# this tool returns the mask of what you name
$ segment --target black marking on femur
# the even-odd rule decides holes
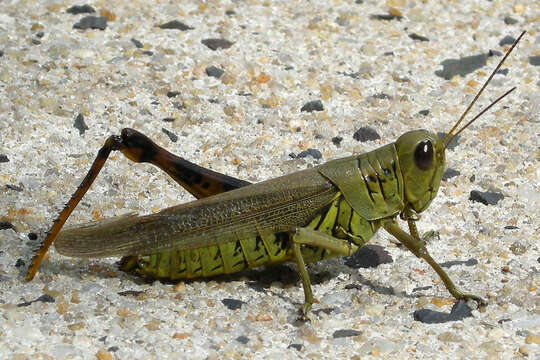
[[[202,266],[199,267],[194,270],[194,273],[201,272],[202,270]]]
[[[264,258],[265,255],[262,254],[256,258],[255,261],[258,261]]]
[[[422,170],[428,170],[432,166],[434,157],[433,146],[430,140],[424,140],[419,143],[416,147],[414,153],[414,160],[417,167]]]
[[[396,173],[397,169],[396,164],[394,160],[391,161],[391,166],[394,173]]]
[[[239,261],[234,264],[233,263],[233,267],[236,267],[244,264],[244,260],[243,259]]]
[[[370,182],[376,182],[377,180],[377,178],[376,177],[372,175],[368,175],[367,180]]]
[[[235,249],[233,251],[233,257],[237,257],[243,255],[243,252],[239,241],[236,241],[235,245]]]
[[[187,271],[187,268],[185,267],[182,269],[178,269],[177,272],[179,274],[183,273]]]
[[[216,265],[213,269],[212,267],[211,271],[215,271],[222,267],[222,266],[223,265],[220,264]]]
[[[325,256],[326,252],[326,249],[321,249],[320,258],[320,260],[323,260]]]
[[[234,252],[236,252],[240,250],[241,250],[241,244],[239,240],[237,240],[235,244]]]
[[[218,247],[215,255],[213,259],[214,261],[219,259],[221,256],[221,252],[219,248],[220,247]]]
[[[276,234],[276,237],[279,237],[281,242],[281,249],[284,250],[286,249],[289,241],[289,234],[285,232],[281,232],[281,233]]]
[[[319,229],[323,222],[329,210],[330,206],[330,205],[326,206],[320,211],[321,216],[318,223],[317,224],[314,229],[317,230]]]
[[[260,247],[260,245],[262,245],[263,244],[262,239],[260,235],[257,235],[256,238],[254,251],[256,252],[259,251]]]
[[[382,171],[385,176],[389,176],[391,173],[391,171],[390,170],[386,168],[382,168]]]

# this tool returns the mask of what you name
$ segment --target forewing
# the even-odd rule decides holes
[[[129,214],[114,218],[68,228],[60,233],[55,243],[56,250],[63,255],[78,257],[101,257],[156,253],[160,251],[194,249],[218,244],[256,235],[262,232],[279,232],[292,230],[296,227],[305,225],[338,195],[338,189],[312,169],[304,171],[203,199],[165,209],[158,213],[144,216]]]

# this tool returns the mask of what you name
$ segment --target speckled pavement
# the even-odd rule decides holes
[[[534,1],[312,1],[94,1],[87,4],[62,1],[1,1],[0,14],[0,359],[196,359],[540,359],[539,233],[540,184],[540,5]],[[167,149],[205,167],[255,182],[303,169],[336,158],[369,151],[393,141],[405,131],[422,128],[444,133],[456,121],[511,43],[525,29],[527,33],[471,112],[475,113],[512,86],[517,89],[463,133],[447,155],[447,172],[437,197],[418,223],[421,232],[436,230],[440,233],[427,243],[431,253],[462,289],[487,298],[489,307],[472,310],[471,317],[431,325],[416,320],[413,312],[425,309],[449,314],[454,302],[435,273],[382,230],[371,240],[373,251],[387,259],[367,269],[341,257],[309,266],[315,298],[311,322],[295,321],[304,295],[294,266],[277,266],[224,277],[173,284],[147,281],[119,271],[116,258],[87,260],[66,258],[51,250],[32,283],[23,281],[34,248],[83,177],[106,138],[126,127],[136,128]],[[116,152],[68,222],[74,224],[135,211],[145,215],[193,198],[154,166],[132,163]]]

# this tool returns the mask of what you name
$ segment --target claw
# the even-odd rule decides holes
[[[476,302],[479,308],[483,308],[487,306],[488,304],[488,302],[482,298],[478,296],[471,294],[465,294],[459,293],[455,298],[459,300],[472,300]]]

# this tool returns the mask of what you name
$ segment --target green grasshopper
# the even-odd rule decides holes
[[[168,152],[137,131],[123,128],[120,136],[110,136],[98,153],[88,173],[57,218],[32,260],[26,278],[33,279],[47,250],[54,241],[58,252],[66,256],[92,258],[123,256],[120,267],[154,279],[186,279],[234,273],[249,268],[291,261],[296,263],[303,286],[305,299],[302,309],[303,314],[308,313],[313,303],[313,296],[306,264],[332,257],[351,255],[367,242],[381,226],[418,257],[424,259],[439,275],[448,291],[457,299],[473,299],[482,307],[487,304],[481,297],[459,291],[447,274],[430,255],[416,228],[415,222],[437,194],[445,166],[445,150],[453,139],[492,106],[516,88],[506,92],[460,129],[456,130],[487,85],[524,34],[524,31],[502,59],[461,117],[443,139],[425,129],[405,133],[394,142],[370,152],[334,160],[313,168],[254,184],[203,168]],[[167,208],[157,213],[144,216],[129,214],[60,230],[95,179],[111,152],[119,150],[132,161],[152,163],[166,172],[199,200]],[[400,228],[397,221],[398,216],[408,223],[409,233]]]

